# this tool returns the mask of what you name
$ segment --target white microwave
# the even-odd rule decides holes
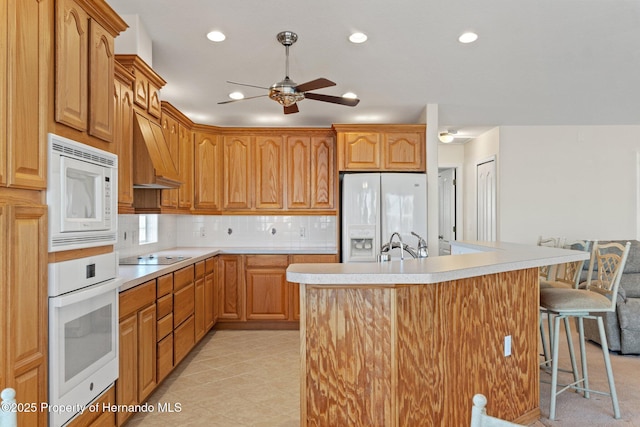
[[[76,249],[114,244],[117,242],[117,198],[118,190],[117,181],[117,155],[50,133],[48,137],[48,165],[47,202],[49,210],[49,252]]]

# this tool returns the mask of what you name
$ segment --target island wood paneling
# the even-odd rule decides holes
[[[301,332],[302,336],[302,426],[336,425],[365,426],[463,426],[469,423],[472,396],[476,393],[484,393],[492,403],[491,415],[523,423],[533,421],[539,416],[538,337],[538,300],[537,269],[527,269],[427,285],[365,286],[339,286],[303,285]],[[504,338],[507,334],[512,336],[512,356],[504,357]]]

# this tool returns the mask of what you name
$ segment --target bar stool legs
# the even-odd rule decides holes
[[[551,386],[550,409],[549,419],[554,421],[556,409],[556,399],[559,394],[568,389],[574,389],[583,392],[585,398],[589,398],[591,393],[606,395],[611,397],[614,415],[616,419],[620,419],[620,412],[607,343],[603,321],[601,316],[595,316],[586,314],[568,316],[564,314],[555,315],[554,324],[553,343],[551,348],[552,354],[552,373]],[[576,373],[575,360],[572,360],[572,365],[574,372],[574,382],[566,385],[558,385],[558,369],[560,321],[563,320],[567,329],[569,325],[569,317],[576,317],[578,321],[578,326],[582,371],[582,378],[577,378]],[[597,320],[609,388],[609,392],[606,392],[590,389],[589,385],[583,322],[584,317]],[[573,345],[571,339],[568,337],[569,352],[573,355]],[[558,387],[563,387],[559,390],[558,391]]]

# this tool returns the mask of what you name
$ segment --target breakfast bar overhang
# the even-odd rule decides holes
[[[561,249],[496,242],[454,242],[458,255],[375,263],[315,264],[292,264],[287,271],[287,281],[300,283],[301,381],[301,426],[382,426],[386,427],[435,426],[468,426],[473,395],[480,392],[489,398],[488,414],[527,425],[539,417],[538,321],[539,317],[538,267],[586,259],[589,253]]]

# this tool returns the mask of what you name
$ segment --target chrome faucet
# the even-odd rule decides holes
[[[414,232],[410,233],[418,239],[418,246],[417,250],[418,258],[424,258],[428,257],[428,250],[426,242],[421,236]]]
[[[404,246],[401,235],[397,232],[393,232],[395,233],[392,233],[388,244],[389,248],[389,250],[393,248],[392,244],[394,236],[397,236],[399,240],[400,244],[400,258],[402,262],[404,259]]]

